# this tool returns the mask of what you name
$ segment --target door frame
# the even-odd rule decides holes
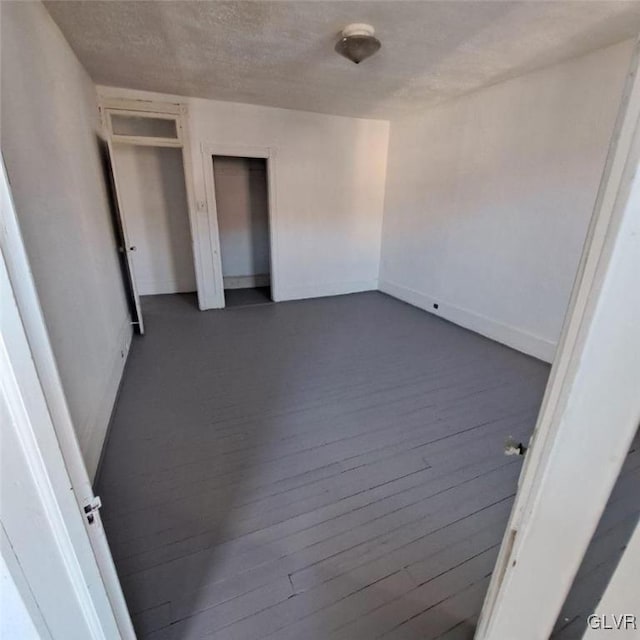
[[[221,249],[213,167],[213,156],[222,156],[266,159],[268,201],[269,243],[270,253],[270,279],[271,297],[273,301],[279,301],[279,273],[277,219],[278,221],[276,190],[276,149],[272,147],[233,145],[227,143],[203,142],[201,146],[202,164],[205,189],[207,216],[210,232],[214,262],[216,308],[224,308],[225,304]]]
[[[115,196],[122,222],[126,246],[121,248],[130,263],[129,253],[132,245],[126,231],[126,211],[123,205],[120,194],[117,162],[113,152],[113,144],[124,144],[141,146],[181,148],[181,150],[193,260],[199,310],[215,308],[215,274],[205,266],[210,261],[209,254],[211,244],[208,234],[200,231],[194,188],[192,159],[189,130],[189,112],[186,104],[106,96],[99,96],[103,131],[108,143],[115,186]],[[116,115],[126,115],[175,120],[177,138],[157,138],[136,136],[114,135],[111,126],[111,114]],[[134,282],[135,295],[137,299],[137,288]],[[135,281],[135,272],[131,264],[131,268]]]
[[[640,259],[640,38],[634,49],[592,217],[556,355],[536,425],[518,483],[518,491],[484,603],[475,638],[479,640],[498,640],[517,637],[524,640],[548,637],[568,593],[614,485],[640,421],[640,397],[637,392],[637,381],[640,377],[640,295],[637,286]]]
[[[3,380],[15,378],[13,402],[20,420],[16,422],[26,455],[33,462],[29,469],[39,488],[39,496],[44,505],[51,505],[46,514],[53,536],[67,560],[68,579],[81,600],[92,629],[92,638],[113,638],[115,623],[120,639],[135,640],[135,633],[110,551],[91,484],[74,428],[25,249],[3,159],[0,174],[0,205],[2,224],[0,239],[3,272],[6,266],[10,293],[2,297],[3,340],[6,322],[11,321],[7,344],[8,356],[1,369]],[[93,516],[91,524],[86,513],[88,508]],[[61,486],[65,489],[62,495],[55,490]],[[56,469],[58,477],[56,481],[52,475]],[[38,585],[30,584],[31,592]],[[69,506],[71,495],[74,508]]]

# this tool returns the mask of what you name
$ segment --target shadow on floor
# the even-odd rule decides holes
[[[587,617],[593,613],[611,578],[640,518],[640,501],[638,497],[638,488],[640,484],[640,429],[636,434],[618,478],[609,498],[596,530],[591,540],[555,625],[550,640],[580,640],[587,629]]]
[[[232,289],[225,289],[225,306],[230,307],[245,306],[252,305],[267,304],[272,303],[270,287],[258,287],[254,288]]]

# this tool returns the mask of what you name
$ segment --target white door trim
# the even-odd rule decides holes
[[[265,158],[267,167],[268,203],[268,215],[269,225],[271,296],[274,301],[279,301],[278,224],[276,177],[276,148],[270,147],[250,146],[211,142],[202,142],[201,147],[202,165],[206,196],[206,207],[212,253],[214,261],[216,308],[224,308],[224,290],[220,241],[212,158],[217,155],[222,156],[257,158]]]
[[[50,416],[56,439],[62,454],[79,513],[95,498],[74,428],[46,327],[19,226],[3,161],[0,173],[0,202],[2,214],[2,226],[0,240],[2,254],[30,351],[29,356],[33,361]],[[82,519],[101,578],[98,582],[108,595],[113,615],[117,621],[120,637],[126,640],[136,638],[102,525],[100,515],[97,511],[90,526],[86,519]],[[3,298],[3,314],[12,310],[5,303]]]
[[[635,49],[620,110],[563,331],[538,420],[519,482],[519,489],[486,598],[476,636],[477,640],[501,640],[511,638],[538,640],[549,635],[616,480],[640,420],[640,397],[636,386],[640,376],[640,291],[637,277],[640,272],[640,80],[638,76],[639,42]]]

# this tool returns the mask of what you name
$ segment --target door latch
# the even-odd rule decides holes
[[[94,511],[98,511],[102,506],[101,500],[99,496],[94,496],[90,502],[84,506],[84,512],[87,518],[88,524],[93,524],[95,517],[93,513]]]

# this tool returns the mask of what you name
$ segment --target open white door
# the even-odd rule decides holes
[[[132,253],[136,251],[136,247],[131,241],[127,232],[126,223],[123,213],[123,207],[117,181],[115,170],[113,146],[111,140],[107,144],[107,170],[108,170],[112,195],[112,200],[115,210],[115,219],[117,239],[119,244],[118,249],[124,258],[124,267],[125,287],[130,303],[130,309],[132,316],[132,322],[139,334],[144,334],[144,326],[139,292],[137,287]]]
[[[84,599],[86,606],[96,608],[93,617],[97,616],[94,631],[90,637],[121,638],[125,640],[135,640],[135,635],[101,521],[99,510],[99,500],[94,496],[66,401],[21,235],[3,161],[0,173],[0,201],[2,217],[1,249],[9,280],[7,287],[12,291],[3,300],[3,326],[12,319],[11,313],[17,317],[12,323],[11,348],[15,351],[21,347],[20,331],[24,337],[22,353],[9,354],[13,361],[35,366],[32,383],[31,401],[41,392],[47,413],[41,415],[36,424],[42,430],[46,430],[47,419],[55,432],[58,449],[47,448],[53,462],[62,454],[66,474],[75,499],[76,521],[83,522],[84,534],[76,531],[73,543],[83,553],[77,554],[81,572],[78,578],[89,586],[91,594]],[[62,514],[66,523],[72,515]],[[54,598],[65,597],[52,591]],[[14,307],[8,303],[15,297]],[[99,627],[106,631],[101,637]],[[114,622],[119,635],[115,635]],[[90,546],[82,541],[89,540]]]
[[[640,420],[640,330],[640,79],[638,72],[640,41],[636,46],[566,320],[539,417],[520,478],[518,491],[475,636],[477,640],[537,640],[548,638],[606,504]]]

